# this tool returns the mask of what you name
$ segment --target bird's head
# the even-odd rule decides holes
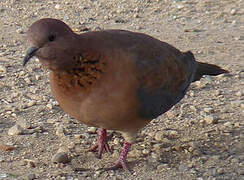
[[[32,24],[29,29],[27,35],[28,40],[31,44],[31,46],[28,50],[24,59],[23,63],[24,67],[32,57],[36,56],[44,66],[51,70],[62,70],[63,68],[67,68],[73,63],[68,63],[73,56],[68,56],[71,54],[73,41],[75,41],[75,33],[63,22],[59,20],[55,19],[48,18],[44,18],[37,21]]]

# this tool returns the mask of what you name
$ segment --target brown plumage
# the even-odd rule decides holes
[[[91,150],[99,149],[99,154],[100,158],[104,148],[108,151],[110,151],[107,141],[106,129],[115,130],[121,132],[125,140],[124,146],[120,156],[114,168],[121,167],[127,169],[125,161],[128,152],[138,130],[142,128],[152,120],[167,111],[183,98],[191,82],[198,80],[204,75],[216,75],[228,72],[214,65],[197,62],[191,52],[182,52],[166,43],[144,34],[121,30],[107,30],[95,32],[89,32],[78,35],[73,32],[66,24],[61,21],[47,18],[48,19],[42,19],[32,24],[28,32],[28,38],[32,46],[28,52],[24,60],[24,66],[32,56],[37,56],[42,64],[50,70],[50,80],[52,91],[55,97],[63,110],[81,122],[85,124],[102,128],[97,143]]]

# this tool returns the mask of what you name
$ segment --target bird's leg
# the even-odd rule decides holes
[[[123,168],[125,171],[129,171],[129,169],[128,169],[126,161],[128,153],[130,150],[132,144],[128,142],[124,142],[123,146],[122,151],[119,158],[116,162],[115,165],[109,168],[104,169],[107,170],[114,170],[119,168]]]
[[[111,139],[112,135],[112,134],[108,136],[107,135],[107,130],[105,129],[100,129],[102,130],[98,132],[98,138],[97,143],[89,150],[95,152],[98,148],[98,157],[101,158],[102,156],[102,152],[103,154],[104,148],[107,152],[111,152],[111,150],[108,143],[108,140]]]

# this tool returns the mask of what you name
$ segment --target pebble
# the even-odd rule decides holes
[[[234,107],[239,107],[242,103],[243,105],[244,101],[242,100],[234,100],[236,101],[231,101],[231,105]]]
[[[119,145],[120,143],[120,139],[119,138],[115,138],[113,142],[115,145]]]
[[[27,175],[27,180],[32,180],[36,179],[36,175],[32,173],[31,173]]]
[[[23,34],[24,33],[22,28],[19,28],[15,31],[19,34]]]
[[[62,146],[58,149],[57,154],[60,153],[68,153],[69,152],[69,148],[65,146]]]
[[[49,103],[45,106],[51,110],[53,108],[52,104]]]
[[[7,71],[5,67],[0,65],[0,72],[6,73]]]
[[[195,83],[198,89],[199,88],[200,89],[206,87],[206,83],[205,83],[200,80],[201,81],[196,81]]]
[[[237,11],[236,9],[232,9],[230,12],[231,15],[235,15]]]
[[[197,112],[197,111],[196,107],[191,105],[190,108],[192,111]]]
[[[32,100],[28,102],[27,105],[29,107],[31,107],[35,105],[36,103],[36,101],[34,100]]]
[[[18,123],[16,124],[20,126],[25,130],[31,128],[31,124],[27,121],[23,119],[18,120],[16,123]]]
[[[63,127],[60,126],[56,128],[56,135],[60,137],[66,136],[65,135],[65,131]]]
[[[236,96],[240,97],[243,96],[244,92],[243,94],[243,91],[238,91],[237,93],[236,91]]]
[[[185,170],[186,172],[188,168],[186,164],[181,164],[179,167],[179,171],[184,172]]]
[[[16,149],[14,146],[7,145],[3,144],[0,144],[0,152],[3,151],[12,151]],[[0,163],[1,161],[1,156],[0,158]]]
[[[17,124],[15,125],[8,130],[8,135],[12,136],[15,135],[19,135],[23,134],[24,129],[19,125]]]
[[[55,163],[63,163],[64,164],[70,162],[70,160],[67,153],[65,152],[61,152],[56,154],[52,157],[52,162]]]
[[[243,102],[240,106],[243,110],[244,108],[244,104]]]
[[[57,120],[55,119],[49,119],[48,118],[47,123],[53,124],[56,123]]]
[[[164,133],[162,131],[158,131],[157,133],[156,131],[155,138],[154,136],[155,140],[160,141],[163,139],[164,139]]]
[[[95,127],[88,127],[87,130],[87,132],[92,134],[96,133],[97,128]]]
[[[30,159],[24,159],[22,163],[24,164],[22,165],[29,167],[29,168],[33,168],[36,167],[35,163],[36,162]]]
[[[140,150],[136,149],[132,149],[130,153],[130,156],[133,157],[137,157],[137,158],[141,156],[142,154],[142,152]]]
[[[60,4],[56,4],[55,7],[55,9],[60,9],[61,8]]]
[[[216,89],[214,94],[217,96],[221,95],[221,90],[218,89],[217,91]]]
[[[161,172],[168,168],[168,165],[166,164],[161,164],[157,166],[157,171]]]
[[[146,149],[145,149],[141,152],[145,155],[148,155],[150,152],[150,150]]]
[[[213,108],[204,108],[204,112],[209,113],[213,113],[214,109],[213,111]]]
[[[224,123],[224,126],[229,127],[233,126],[232,125],[232,123],[231,122],[228,122]]]
[[[177,138],[178,136],[178,132],[174,130],[171,130],[167,131],[167,136],[170,138]]]
[[[217,118],[211,115],[209,115],[204,118],[204,119],[207,124],[217,124],[218,122],[218,120],[216,119]]]
[[[166,112],[166,114],[168,118],[168,119],[172,119],[176,117],[176,116],[175,112],[171,110],[171,111]]]
[[[137,13],[136,13],[132,16],[135,18],[139,18],[139,14]]]

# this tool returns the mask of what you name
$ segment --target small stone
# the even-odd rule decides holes
[[[54,124],[56,121],[56,119],[49,119],[48,118],[47,123]]]
[[[70,160],[67,153],[65,152],[61,152],[56,154],[52,157],[52,162],[55,163],[63,163],[64,164],[70,162]]]
[[[184,5],[182,4],[176,4],[176,8],[180,10],[184,8]]]
[[[207,124],[217,124],[218,122],[218,121],[214,116],[210,115],[209,115],[204,118],[204,119]]]
[[[217,96],[221,95],[221,90],[217,89],[219,90],[215,90],[215,95]]]
[[[24,33],[22,28],[19,28],[15,31],[19,34],[23,34]]]
[[[188,165],[182,164],[179,166],[179,171],[183,172],[187,171],[188,167],[186,166]]]
[[[157,166],[157,171],[161,172],[167,169],[168,167],[168,165],[166,164],[161,164]]]
[[[83,138],[82,137],[82,134],[74,134],[74,138],[79,139]]]
[[[0,65],[0,72],[6,73],[7,71],[5,67]]]
[[[56,131],[56,135],[60,137],[61,137],[65,136],[65,131],[63,127],[59,126],[60,127],[57,127]]]
[[[234,158],[230,161],[235,164],[239,163],[239,159],[235,158]]]
[[[147,149],[143,149],[142,153],[145,155],[147,155],[151,152]]]
[[[16,149],[14,146],[4,145],[6,144],[0,144],[0,152],[3,151],[12,151]],[[1,161],[0,160],[0,162],[1,162]]]
[[[197,87],[198,88],[202,88],[206,87],[206,83],[205,83],[200,80],[201,81],[196,81],[195,83]]]
[[[158,161],[158,160],[160,157],[161,156],[157,153],[152,152],[151,155],[151,157],[157,161]]]
[[[169,138],[173,138],[173,139],[178,137],[178,132],[174,130],[169,130],[168,132],[167,130],[167,135]]]
[[[35,79],[38,80],[40,80],[40,75],[35,75]]]
[[[196,107],[191,105],[190,108],[192,111],[197,112],[197,111]]]
[[[95,134],[97,129],[96,127],[88,127],[87,130],[88,133]]]
[[[214,109],[213,111],[213,108],[204,108],[204,112],[209,113],[213,113]]]
[[[189,145],[193,150],[197,149],[198,146],[196,142],[190,142]]]
[[[244,104],[243,102],[240,106],[243,110],[244,108]]]
[[[241,127],[239,122],[235,122],[234,125],[234,127],[238,128]]]
[[[60,4],[56,4],[55,7],[55,9],[60,9],[61,8]]]
[[[244,101],[242,100],[234,100],[236,101],[231,101],[231,105],[234,107],[239,107],[242,103],[243,105]]]
[[[75,149],[75,143],[73,142],[71,142],[66,146],[70,149]]]
[[[27,77],[25,78],[24,79],[27,84],[29,84],[31,83],[31,80]]]
[[[137,13],[132,16],[135,18],[139,18],[139,17],[138,13]]]
[[[23,134],[23,129],[20,125],[16,124],[15,126],[11,127],[8,131],[8,135],[12,136],[16,135],[20,135]]]
[[[230,12],[231,15],[235,15],[237,11],[235,10],[237,9],[232,9]]]
[[[243,96],[244,92],[243,94],[243,91],[238,91],[237,93],[236,91],[236,96],[240,96],[239,97]]]
[[[168,118],[168,119],[172,119],[175,118],[175,114],[174,111],[171,110],[171,111],[166,112],[166,114]]]
[[[224,123],[224,126],[229,127],[233,126],[232,125],[232,123],[231,122],[228,122]]]
[[[114,142],[115,145],[119,145],[120,143],[120,139],[119,138],[115,138],[113,142]]]
[[[160,141],[163,139],[164,139],[164,133],[162,131],[158,131],[155,135],[154,139],[155,137],[155,140]]]
[[[220,175],[224,173],[224,169],[222,168],[218,168],[217,170],[217,174]]]
[[[32,168],[36,167],[35,163],[36,162],[30,159],[24,159],[24,163],[23,161],[24,165],[26,165],[28,167]]]
[[[133,157],[137,157],[137,158],[141,156],[142,154],[142,152],[140,150],[136,149],[132,149],[130,153],[130,156]]]
[[[32,100],[28,102],[27,105],[29,107],[31,107],[35,105],[36,103],[36,101],[34,100]]]
[[[199,177],[195,180],[205,180],[201,177]],[[212,178],[211,180],[213,180]]]
[[[21,119],[16,122],[19,126],[21,126],[25,131],[25,129],[29,129],[31,126],[29,122],[23,119]]]
[[[68,147],[64,146],[62,146],[58,149],[57,154],[60,153],[66,153],[70,152]]]
[[[52,109],[53,108],[52,104],[48,103],[46,106],[47,108]]]
[[[27,180],[32,180],[36,179],[36,175],[32,173],[27,175]]]

